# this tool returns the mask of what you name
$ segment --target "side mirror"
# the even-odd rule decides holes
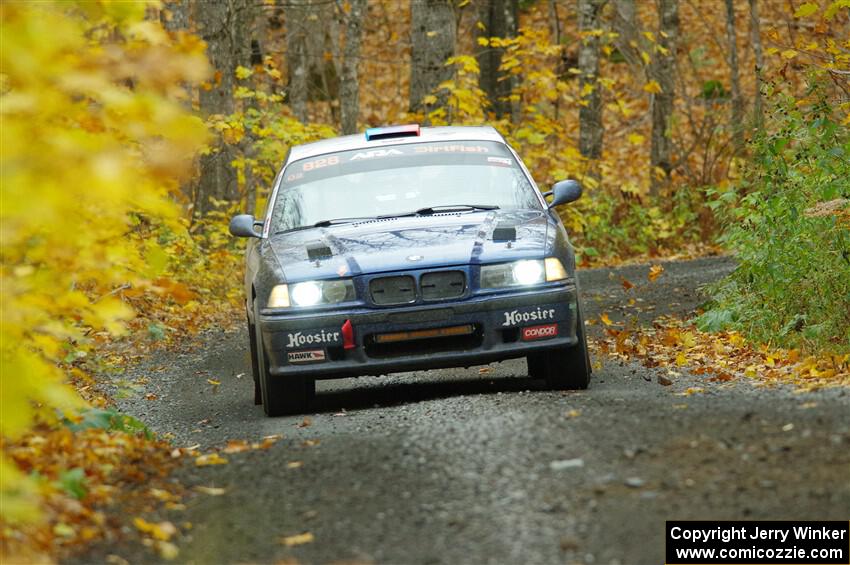
[[[549,209],[575,201],[582,195],[582,188],[578,181],[569,179],[555,183],[551,192],[554,196],[552,201],[549,205]]]
[[[241,214],[233,217],[229,225],[230,234],[237,237],[251,237],[258,238],[261,236],[254,230],[255,220],[253,216],[249,214]]]

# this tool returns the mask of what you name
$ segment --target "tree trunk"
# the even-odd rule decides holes
[[[557,46],[559,50],[558,55],[558,62],[556,65],[556,73],[559,78],[566,72],[566,65],[564,64],[565,54],[564,47],[561,43],[561,24],[558,12],[558,0],[549,0],[549,4],[548,8],[550,24],[550,43]],[[553,103],[553,116],[556,121],[559,120],[561,96],[557,96]]]
[[[288,101],[295,117],[304,124],[308,121],[307,107],[308,93],[307,28],[307,19],[309,12],[309,0],[302,2],[294,2],[287,4],[285,14],[286,36],[286,60],[288,67]]]
[[[479,86],[487,95],[493,110],[498,118],[512,113],[513,109],[508,99],[516,83],[512,77],[502,74],[499,70],[502,60],[504,49],[490,47],[478,55],[480,72],[479,79]],[[491,0],[480,5],[479,14],[479,19],[484,25],[486,29],[479,29],[479,36],[488,37],[515,38],[517,34],[518,16],[518,0]]]
[[[598,82],[600,61],[599,36],[589,33],[594,30],[601,29],[600,14],[604,0],[578,0],[579,33],[581,38],[578,59],[582,97],[579,110],[579,147],[582,155],[589,159],[600,159],[602,152],[603,133],[602,122],[602,98]]]
[[[229,115],[235,111],[233,97],[236,68],[240,65],[248,65],[250,50],[250,29],[252,12],[249,0],[222,0],[198,5],[196,13],[201,35],[207,44],[207,56],[215,72],[208,89],[200,88],[199,101],[201,113],[205,118],[215,114]],[[234,201],[240,198],[235,171],[230,164],[235,154],[234,149],[218,140],[210,153],[200,158],[200,175],[195,197],[195,214],[203,214],[214,208],[213,199]]]
[[[657,196],[669,177],[672,169],[672,144],[670,128],[674,105],[676,70],[676,52],[679,27],[678,0],[656,0],[658,8],[660,24],[659,30],[658,45],[667,51],[666,55],[660,52],[654,53],[649,74],[661,86],[661,92],[653,95],[651,102],[652,125],[651,146],[651,193]],[[658,170],[663,173],[663,177],[659,178]]]
[[[454,55],[456,39],[456,24],[452,0],[416,0],[411,3],[411,69],[409,105],[411,111],[429,111],[428,105],[423,105],[422,99],[433,92],[439,84],[452,78],[454,70],[445,65],[446,60]]]
[[[618,36],[615,41],[618,50],[628,64],[639,71],[642,76],[644,66],[640,54],[640,43],[635,0],[615,0],[613,12],[613,27]]]
[[[743,148],[744,143],[743,112],[743,102],[741,94],[736,34],[734,0],[726,0],[726,25],[728,57],[728,64],[730,69],[732,98],[731,122],[735,152],[740,152]]]
[[[760,25],[757,0],[749,0],[750,14],[751,18],[750,29],[755,61],[756,89],[754,108],[755,122],[757,128],[761,128],[763,116],[761,86],[762,88],[762,78],[763,60],[762,45],[760,35]]]
[[[162,11],[160,13],[160,20],[164,28],[169,31],[185,31],[189,29],[191,7],[188,0],[170,0],[164,3]]]
[[[340,90],[341,129],[343,134],[352,134],[358,131],[357,122],[359,110],[359,77],[358,70],[362,31],[362,24],[366,11],[366,0],[351,0],[350,5],[351,9],[347,15],[345,39],[343,54]]]

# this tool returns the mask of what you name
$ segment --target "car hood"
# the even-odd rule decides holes
[[[532,257],[543,257],[547,243],[547,236],[552,237],[547,213],[533,210],[499,211],[445,214],[378,220],[297,231],[272,236],[269,241],[287,280],[295,282],[310,279],[467,264],[499,262]]]

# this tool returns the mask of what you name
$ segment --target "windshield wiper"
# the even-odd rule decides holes
[[[306,225],[275,232],[275,235],[313,228],[375,220],[382,220],[405,217],[425,215],[430,215],[442,212],[456,212],[480,210],[496,210],[500,207],[496,205],[472,205],[460,204],[458,205],[445,205],[426,207],[421,208],[411,212],[395,214],[391,214],[375,216],[342,218],[322,220],[310,225]]]
[[[421,208],[415,211],[415,214],[420,215],[429,215],[441,212],[456,211],[490,210],[496,210],[500,207],[496,205],[473,205],[459,204],[457,205],[448,205],[434,206]]]
[[[395,214],[390,214],[378,217],[378,219],[382,219],[417,216],[424,215],[430,215],[442,212],[458,212],[480,210],[496,210],[500,207],[496,205],[474,205],[458,204],[456,205],[444,205],[424,207],[411,212]]]
[[[333,225],[352,223],[371,220],[380,219],[380,217],[372,216],[366,217],[353,217],[332,219],[322,220],[317,222],[312,225],[312,227],[327,227]]]
[[[345,224],[378,219],[383,219],[379,216],[370,216],[368,217],[359,217],[341,218],[321,220],[313,224],[309,224],[275,232],[276,235],[320,227],[327,227],[335,225]]]

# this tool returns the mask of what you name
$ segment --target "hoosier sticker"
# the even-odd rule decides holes
[[[304,351],[296,351],[288,352],[288,363],[294,363],[322,362],[326,360],[325,352],[322,350],[306,350]]]
[[[320,330],[315,331],[287,333],[287,348],[297,348],[312,345],[322,345],[335,344],[340,341],[340,331],[335,331]]]
[[[503,327],[510,327],[530,322],[534,322],[550,320],[554,320],[556,311],[555,308],[544,308],[538,307],[534,309],[522,310],[515,310],[503,312],[504,320],[502,324]]]

